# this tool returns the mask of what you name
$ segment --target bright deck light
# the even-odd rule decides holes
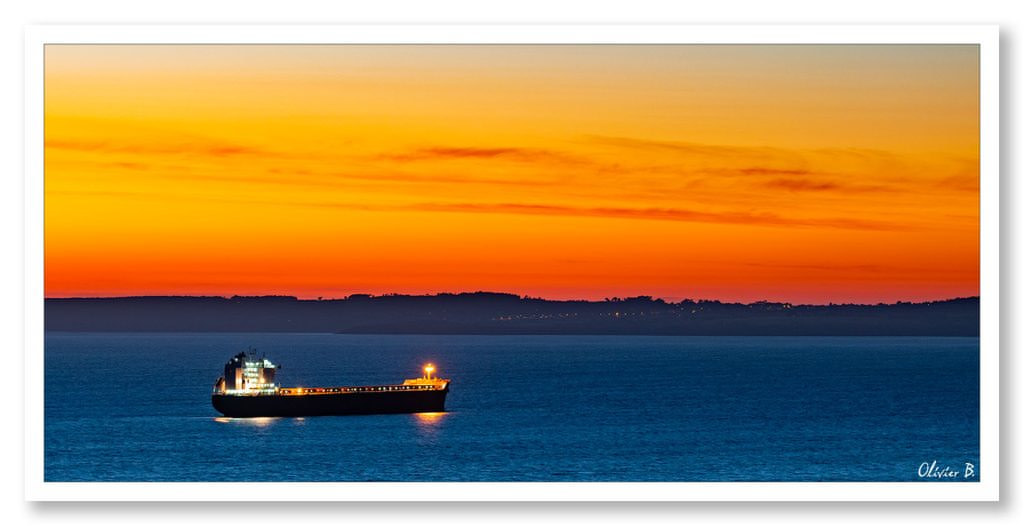
[[[436,370],[433,364],[428,363],[424,368],[425,376],[426,378],[430,378],[432,373]]]

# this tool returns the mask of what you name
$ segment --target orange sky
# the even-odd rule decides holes
[[[45,284],[47,297],[171,294],[286,294],[304,297],[489,290],[555,298],[634,296],[827,303],[938,299],[979,294],[979,62],[977,46],[652,46],[141,46],[47,45],[45,68]]]

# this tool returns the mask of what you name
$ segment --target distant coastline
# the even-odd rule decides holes
[[[685,300],[674,303],[646,296],[598,301],[561,301],[489,292],[425,295],[353,295],[343,299],[305,300],[290,296],[151,296],[100,298],[46,298],[45,303],[45,329],[55,331],[101,332],[319,332],[358,334],[567,334],[623,335],[876,336],[978,336],[980,319],[978,296],[926,302],[865,305],[855,304],[801,305],[774,302],[728,303],[712,300]]]

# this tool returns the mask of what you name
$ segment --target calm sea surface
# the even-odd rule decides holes
[[[50,481],[915,481],[924,462],[959,470],[969,461],[979,473],[979,338],[536,336],[414,336],[232,333],[227,334],[47,333],[45,344],[45,480]],[[212,386],[230,356],[251,346],[281,366],[279,384],[298,386],[391,383],[419,375],[421,364],[431,360],[452,383],[445,414],[253,419],[221,419],[209,403]]]

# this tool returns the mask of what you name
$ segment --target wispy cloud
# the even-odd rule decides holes
[[[313,172],[306,170],[291,172],[284,170],[277,170],[269,175],[241,173],[235,174],[220,174],[204,173],[192,174],[176,173],[169,177],[179,180],[185,180],[233,183],[244,185],[255,184],[277,185],[296,187],[334,188],[338,189],[350,187],[354,185],[404,183],[415,185],[447,184],[468,185],[491,185],[515,187],[542,187],[555,185],[557,182],[519,177],[475,176],[444,173],[440,174],[430,173],[425,174],[392,172]]]
[[[590,164],[592,161],[561,151],[548,149],[510,146],[490,147],[455,146],[448,145],[424,147],[405,151],[379,154],[376,158],[382,160],[400,162],[438,161],[461,160],[490,160],[511,162],[559,164]]]
[[[442,202],[399,204],[371,204],[347,202],[252,199],[238,197],[158,194],[146,192],[110,191],[68,191],[54,190],[47,193],[54,195],[99,196],[162,200],[196,200],[258,205],[326,208],[374,212],[419,212],[505,214],[584,217],[727,224],[788,227],[817,227],[856,230],[886,231],[912,229],[910,225],[841,217],[789,217],[771,213],[734,211],[710,212],[679,208],[619,207],[588,207],[533,203],[476,203]]]
[[[532,201],[538,188],[566,210],[548,210],[532,205],[507,205],[504,213],[599,215],[683,221],[708,221],[759,224],[804,224],[772,215],[780,207],[804,217],[827,213],[814,203],[799,198],[800,194],[814,194],[832,203],[853,202],[858,194],[960,194],[978,191],[977,171],[967,159],[952,165],[942,160],[906,159],[888,152],[864,149],[790,149],[775,147],[739,146],[592,135],[566,149],[500,145],[435,144],[380,153],[324,150],[307,154],[203,137],[165,137],[160,140],[76,140],[53,138],[46,141],[47,148],[107,153],[112,167],[140,171],[150,168],[151,177],[188,181],[317,189],[357,189],[388,194],[396,200],[421,199],[458,200],[473,192],[486,190],[516,203]],[[860,220],[832,219],[819,223],[843,228],[888,228]],[[574,207],[577,200],[610,202],[623,201],[629,206],[599,210]],[[710,201],[717,207],[751,211],[745,214],[700,216]],[[229,170],[209,166],[218,163]]]
[[[937,184],[938,186],[949,189],[967,192],[972,192],[976,193],[980,191],[980,174],[976,171],[971,172],[962,172],[942,178]]]
[[[806,178],[778,178],[765,181],[759,185],[765,188],[786,190],[796,192],[836,192],[845,194],[860,193],[884,193],[905,191],[900,187],[895,185],[873,184],[850,184],[833,180]]]
[[[750,267],[780,269],[788,269],[804,271],[810,271],[833,272],[837,270],[853,271],[861,273],[871,273],[890,272],[898,267],[886,265],[872,264],[849,264],[839,263],[817,264],[810,263],[806,264],[778,263],[770,262],[742,262],[742,266]],[[913,269],[916,271],[924,271],[927,269]]]
[[[808,169],[786,169],[762,167],[746,167],[734,170],[735,172],[743,175],[756,176],[804,176],[812,174]]]
[[[883,274],[893,276],[919,277],[923,275],[935,276],[956,274],[959,270],[953,270],[946,266],[936,265],[912,266],[892,264],[845,263],[841,262],[827,263],[795,263],[752,261],[746,262],[729,262],[745,267],[772,269],[792,270],[800,272],[835,274],[839,272],[862,275],[869,274]]]
[[[773,156],[786,151],[775,148],[765,147],[742,147],[682,141],[671,141],[641,138],[597,135],[588,135],[583,138],[590,143],[633,149],[668,151],[692,155],[723,156],[760,152],[767,156]]]
[[[54,139],[47,139],[44,144],[47,149],[73,150],[77,151],[139,155],[189,155],[219,158],[243,156],[282,157],[286,154],[252,146],[240,145],[217,141],[167,141],[139,142],[100,140]]]
[[[736,224],[772,226],[791,226],[824,227],[863,230],[902,230],[906,227],[897,227],[888,223],[859,219],[826,217],[822,218],[805,218],[787,217],[765,212],[711,212],[677,208],[585,207],[543,204],[511,203],[480,204],[476,203],[430,203],[409,206],[405,208],[418,210],[444,212],[502,213],[511,214],[576,216],[690,222]]]
[[[757,146],[737,146],[610,136],[585,136],[585,142],[633,152],[631,171],[642,172],[646,151],[658,163],[646,168],[649,173],[677,174],[688,188],[722,193],[723,189],[738,198],[741,191],[755,198],[768,196],[770,191],[829,193],[834,196],[874,193],[903,193],[926,194],[976,193],[978,189],[978,158],[969,158],[899,154],[884,150],[865,148],[815,148],[803,149]],[[735,178],[750,179],[748,183],[729,182]]]
[[[810,179],[780,178],[764,181],[761,186],[772,189],[780,189],[794,191],[821,191],[848,190],[848,188],[833,182],[823,181],[818,181]]]

